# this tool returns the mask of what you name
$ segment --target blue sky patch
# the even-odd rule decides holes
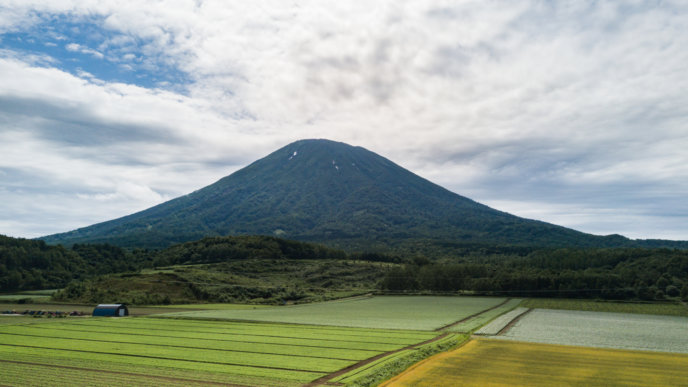
[[[147,88],[159,88],[175,90],[179,93],[190,80],[188,76],[177,68],[172,59],[159,52],[144,52],[144,50],[151,51],[149,42],[135,36],[101,28],[103,17],[94,17],[77,19],[63,15],[43,18],[43,23],[32,26],[27,30],[0,34],[0,48],[10,50],[26,55],[36,55],[47,56],[53,59],[52,66],[83,78],[93,77],[108,82],[119,82],[136,85]]]

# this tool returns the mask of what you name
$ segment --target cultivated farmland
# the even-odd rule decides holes
[[[502,339],[544,343],[641,350],[688,353],[688,321],[687,317],[580,311],[536,309],[524,316],[518,321],[504,334],[498,337]]]
[[[477,315],[467,318],[460,322],[451,326],[446,329],[452,332],[470,332],[484,325],[499,316],[517,307],[522,301],[522,299],[511,299],[506,302],[492,309],[487,310]]]
[[[273,321],[277,322],[370,328],[434,330],[467,318],[505,302],[506,298],[472,297],[408,296],[380,296],[376,297],[343,300],[320,303],[268,308],[253,310],[223,310],[174,313],[165,316],[194,318],[260,321]]]
[[[298,385],[307,383],[375,356],[405,348],[436,337],[439,333],[412,331],[325,327],[296,325],[140,318],[108,319],[67,319],[48,323],[8,325],[0,326],[0,369],[5,370],[3,383],[23,384],[29,381],[22,376],[28,371],[32,378],[50,380],[52,384],[88,383],[89,378],[123,384],[158,384],[162,383],[197,384],[209,381],[247,385]],[[75,371],[79,372],[79,378],[73,379]]]
[[[654,352],[605,349],[480,339],[475,339],[456,350],[437,355],[410,369],[381,386],[388,387],[415,386],[503,386],[525,385],[532,386],[575,385],[587,386],[596,385],[678,386],[685,385],[688,378],[688,355],[672,354]]]
[[[522,315],[530,309],[520,307],[513,310],[498,317],[492,321],[475,332],[476,334],[481,335],[496,335],[508,326],[513,320]]]

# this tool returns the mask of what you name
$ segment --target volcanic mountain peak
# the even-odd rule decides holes
[[[65,233],[42,238],[50,243],[106,242],[129,247],[162,247],[207,236],[246,234],[275,235],[293,239],[321,242],[350,249],[386,248],[404,242],[421,246],[428,241],[435,243],[481,243],[595,246],[607,245],[610,240],[547,223],[525,219],[495,210],[447,190],[416,175],[385,158],[363,148],[327,140],[299,140],[282,148],[209,186],[135,214]]]

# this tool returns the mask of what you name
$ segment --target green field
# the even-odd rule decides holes
[[[62,319],[0,316],[0,372],[3,385],[35,385],[47,380],[53,385],[206,385],[210,383],[249,386],[299,386],[313,382],[350,385],[375,385],[394,376],[430,355],[450,349],[469,336],[450,332],[472,332],[490,322],[501,327],[531,300],[480,297],[402,296],[378,296],[353,298],[321,303],[272,307],[234,304],[195,304],[131,308],[132,313],[148,317],[108,318],[72,317]],[[514,349],[506,365],[513,368],[539,354],[539,348],[554,348],[508,344],[512,340],[662,351],[688,352],[688,318],[678,316],[629,314],[535,309],[524,316],[501,337],[503,344],[489,344],[490,348]],[[90,312],[91,306],[49,304],[27,305],[19,309],[69,310],[78,307]],[[574,356],[567,348],[555,348],[561,356]],[[587,304],[564,300],[560,305],[573,307]],[[494,381],[481,371],[476,374],[488,379],[476,381]],[[535,351],[516,356],[521,349]],[[587,303],[599,304],[614,308],[615,303]],[[429,380],[439,383],[442,378],[432,376]],[[500,362],[500,354],[494,353],[495,361]],[[470,351],[470,357],[483,355]],[[463,362],[474,361],[464,356]],[[622,363],[611,363],[621,368]]]
[[[259,321],[271,321],[288,323],[312,324],[369,328],[434,330],[472,316],[504,302],[505,298],[473,297],[411,296],[378,296],[376,297],[351,299],[320,303],[276,307],[254,310],[229,310],[186,312],[169,314],[164,316],[173,317]]]
[[[520,306],[530,308],[572,310],[623,313],[650,314],[680,316],[688,316],[688,306],[677,303],[644,303],[622,302],[599,301],[576,299],[556,299],[532,298],[524,301]]]
[[[36,380],[50,380],[56,384],[66,384],[73,376],[75,370],[84,370],[81,377],[86,385],[89,378],[127,384],[148,384],[165,383],[165,377],[178,384],[197,384],[203,381],[255,385],[285,385],[306,383],[380,354],[401,349],[433,338],[439,333],[429,332],[312,326],[288,324],[229,322],[141,318],[108,319],[102,318],[47,320],[39,324],[23,323],[0,325],[0,369],[5,370],[2,384],[28,384],[27,371]]]

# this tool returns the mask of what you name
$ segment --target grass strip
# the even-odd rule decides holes
[[[649,314],[677,316],[688,316],[688,308],[678,303],[651,303],[617,302],[593,300],[569,299],[556,299],[535,298],[522,301],[520,306],[529,308],[573,310],[622,313]]]
[[[346,386],[376,386],[381,382],[390,378],[402,372],[414,364],[422,360],[438,353],[446,351],[462,343],[468,339],[468,335],[450,334],[445,338],[420,346],[401,356],[379,363],[375,366],[356,376],[347,377]]]
[[[443,336],[420,344],[416,346],[411,346],[399,351],[393,352],[374,360],[370,362],[363,362],[359,365],[354,365],[347,371],[340,371],[334,374],[329,375],[311,382],[306,386],[313,386],[330,383],[350,384],[358,386],[364,386],[375,385],[381,381],[388,378],[392,375],[400,372],[414,363],[432,354],[446,350],[457,345],[468,337],[464,335],[450,334],[445,333]]]
[[[345,384],[375,372],[377,367],[384,366],[385,363],[393,361],[396,359],[404,357],[417,350],[414,349],[401,350],[403,351],[396,352],[386,357],[381,358],[362,367],[358,368],[331,380],[333,382],[339,382]]]

